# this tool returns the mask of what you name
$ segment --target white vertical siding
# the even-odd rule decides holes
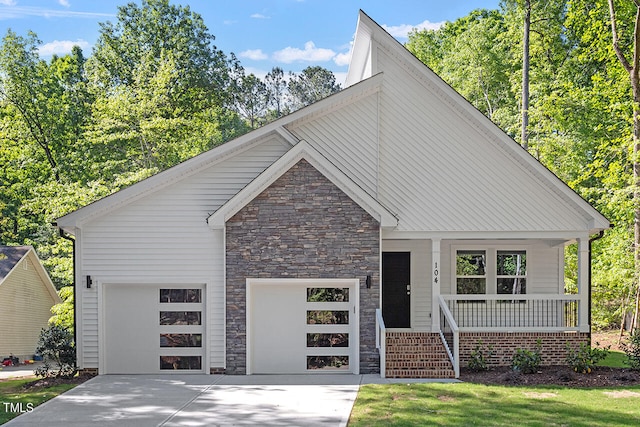
[[[79,267],[82,275],[91,275],[92,279],[104,283],[132,283],[153,285],[158,283],[205,284],[207,288],[207,313],[208,339],[211,345],[210,362],[212,367],[224,367],[224,264],[222,231],[211,231],[206,222],[207,217],[287,151],[288,145],[274,138],[223,162],[86,224],[81,229],[82,258]],[[82,336],[84,368],[98,368],[98,302],[96,285],[90,289],[80,284],[82,291]]]

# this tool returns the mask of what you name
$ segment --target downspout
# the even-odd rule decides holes
[[[597,240],[601,239],[604,235],[604,230],[601,230],[598,235],[594,237],[589,239],[588,256],[589,269],[588,274],[588,307],[589,331],[589,338],[591,338],[592,324],[592,243]],[[613,223],[609,226],[613,227]]]
[[[62,228],[59,228],[59,233],[60,237],[71,242],[72,242],[72,259],[73,279],[72,283],[74,300],[74,304],[73,308],[74,312],[73,324],[74,330],[73,334],[74,340],[74,346],[76,346],[76,350],[75,367],[77,370],[77,303],[77,298],[76,273],[76,242],[74,238],[64,232]],[[57,227],[57,222],[52,224]]]

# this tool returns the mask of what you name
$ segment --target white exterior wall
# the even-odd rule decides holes
[[[456,294],[455,283],[455,249],[479,249],[494,248],[498,250],[509,249],[521,249],[527,251],[527,271],[526,294],[563,294],[564,263],[564,247],[556,242],[534,241],[489,240],[485,241],[471,240],[466,241],[460,240],[443,240],[441,244],[441,253],[442,271],[441,294]]]
[[[432,262],[431,249],[431,241],[427,240],[382,240],[382,252],[410,252],[411,256],[410,260],[411,272],[411,330],[418,331],[431,331],[432,308],[431,269]]]
[[[205,284],[207,291],[207,342],[211,367],[224,367],[224,252],[223,231],[209,229],[206,221],[209,215],[252,180],[285,152],[289,146],[275,138],[230,159],[106,215],[81,226],[81,231],[76,234],[79,253],[83,254],[78,266],[78,288],[81,292],[80,305],[82,352],[80,363],[81,368],[98,368],[99,340],[99,293],[102,285],[123,283],[148,284]],[[89,274],[95,284],[87,290],[85,279]]]

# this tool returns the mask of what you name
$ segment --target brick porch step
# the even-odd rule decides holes
[[[386,347],[386,364],[385,369],[387,378],[432,378],[436,379],[455,378],[455,372],[445,348],[438,333],[418,332],[387,332]]]

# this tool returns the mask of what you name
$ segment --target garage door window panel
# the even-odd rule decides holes
[[[164,326],[167,325],[169,326],[174,325],[202,325],[202,317],[200,311],[160,311],[160,325]]]
[[[202,370],[202,356],[160,356],[160,370]]]
[[[202,334],[176,333],[172,334],[160,334],[160,347],[202,347]]]

